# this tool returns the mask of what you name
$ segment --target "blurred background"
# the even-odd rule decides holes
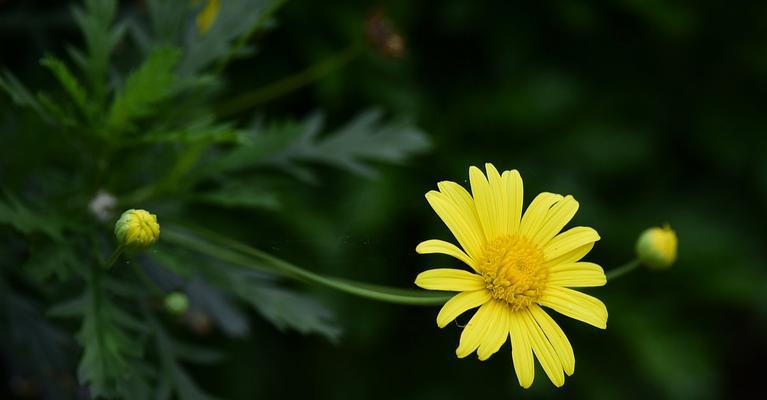
[[[344,60],[302,87],[227,116],[238,122],[258,113],[304,117],[321,107],[332,125],[348,120],[356,110],[372,105],[410,118],[430,136],[431,151],[397,166],[383,166],[374,178],[320,173],[315,185],[296,185],[280,216],[268,211],[253,211],[225,220],[255,247],[266,249],[313,271],[395,286],[412,287],[415,274],[430,267],[458,265],[446,257],[416,255],[414,247],[429,238],[453,239],[422,196],[442,179],[468,184],[468,166],[492,162],[500,169],[519,169],[525,182],[526,203],[539,191],[573,194],[582,204],[573,224],[594,226],[603,238],[587,258],[609,270],[631,260],[636,236],[648,226],[670,223],[680,238],[678,262],[664,273],[643,269],[589,292],[605,301],[611,315],[605,332],[555,314],[575,349],[577,370],[560,390],[553,386],[539,367],[531,390],[518,387],[508,344],[487,362],[454,357],[461,328],[454,324],[440,331],[434,323],[438,307],[410,307],[378,303],[317,289],[337,313],[342,334],[338,342],[282,331],[254,316],[249,336],[234,339],[214,330],[196,339],[225,349],[226,360],[214,366],[190,368],[201,387],[223,399],[308,397],[342,399],[377,398],[623,398],[716,399],[758,393],[767,344],[767,244],[764,230],[767,217],[767,118],[764,109],[767,88],[767,3],[671,2],[648,0],[517,2],[456,0],[376,3],[332,0],[288,2],[276,15],[276,26],[256,38],[257,54],[231,63],[227,70],[228,90],[238,94],[330,60]],[[81,41],[66,3],[0,0],[0,63],[32,84],[39,78],[38,60],[43,53],[64,54],[64,43]],[[404,38],[404,51],[386,55],[372,47],[349,52],[365,41],[365,21],[384,12]],[[121,13],[144,13],[141,1],[121,1]],[[3,97],[0,106],[7,111],[11,103]]]

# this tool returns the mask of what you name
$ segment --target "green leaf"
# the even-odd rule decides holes
[[[142,361],[144,344],[137,337],[137,331],[148,331],[147,326],[137,330],[136,327],[145,325],[130,317],[111,302],[103,289],[100,275],[104,272],[94,269],[84,298],[85,308],[83,314],[83,324],[77,335],[78,341],[84,350],[78,369],[78,377],[81,384],[89,386],[93,397],[147,398],[150,386],[149,382],[152,371],[150,367]]]
[[[180,56],[180,52],[175,49],[164,48],[156,51],[150,55],[140,67],[129,76],[123,88],[117,93],[109,113],[107,124],[112,129],[123,129],[130,125],[133,120],[151,115],[156,104],[169,96],[174,82],[173,69]]]
[[[70,51],[74,59],[80,66],[89,80],[95,94],[97,104],[106,97],[107,73],[111,54],[117,44],[120,40],[125,30],[125,25],[112,26],[117,10],[117,0],[84,0],[84,8],[73,8],[73,14],[84,36],[86,48],[85,54],[78,51]]]
[[[24,205],[15,197],[9,194],[5,194],[6,200],[0,197],[0,224],[9,224],[22,233],[29,234],[39,232],[47,235],[53,239],[59,241],[63,239],[61,231],[63,226],[58,219],[49,215],[33,211]]]
[[[91,111],[88,101],[87,94],[85,90],[77,79],[63,62],[57,58],[51,55],[47,55],[39,62],[44,66],[50,70],[74,101],[81,111],[86,117],[90,117]]]
[[[44,108],[38,101],[36,97],[8,70],[3,70],[0,76],[0,88],[7,93],[15,104],[23,107],[27,107],[32,109],[46,121],[51,122],[52,118]]]
[[[272,210],[278,209],[280,205],[279,199],[274,192],[266,188],[258,187],[251,183],[247,184],[240,182],[228,184],[215,190],[198,194],[192,197],[193,201],[230,208],[252,208]]]
[[[246,281],[240,280],[236,289],[241,297],[251,303],[259,312],[263,316],[280,329],[292,329],[304,334],[317,333],[327,338],[335,343],[340,337],[341,331],[336,324],[333,312],[313,298],[289,290],[271,286],[266,286],[261,282]]]
[[[235,56],[242,54],[242,39],[246,38],[259,29],[266,26],[272,14],[285,0],[231,0],[229,1],[222,1],[216,19],[208,31],[204,33],[195,32],[194,19],[190,18],[190,26],[186,28],[190,33],[186,37],[184,48],[185,57],[180,65],[181,74],[188,75],[197,73],[217,62],[222,63]]]
[[[417,153],[425,151],[430,146],[426,136],[409,122],[400,120],[384,122],[382,113],[377,110],[370,110],[363,113],[335,132],[321,136],[323,120],[319,114],[312,115],[300,124],[276,124],[254,135],[251,144],[238,147],[209,166],[207,174],[219,174],[236,170],[269,165],[279,167],[306,181],[312,181],[316,179],[314,175],[304,164],[308,162],[334,166],[368,177],[376,175],[370,162],[398,163]]]

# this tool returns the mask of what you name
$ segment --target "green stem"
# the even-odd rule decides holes
[[[301,268],[267,253],[211,232],[195,229],[196,234],[203,236],[207,240],[200,240],[171,227],[163,230],[163,239],[189,249],[244,267],[261,271],[267,270],[304,283],[316,284],[361,297],[386,302],[410,305],[441,305],[451,297],[447,294],[396,288],[370,284],[338,278],[324,276]]]
[[[124,251],[124,246],[120,244],[115,250],[105,265],[104,269],[108,269],[118,260],[120,256]]]
[[[354,43],[342,51],[309,67],[304,70],[262,87],[241,95],[216,107],[216,114],[220,117],[230,116],[249,109],[257,105],[279,97],[296,90],[318,80],[323,77],[345,65],[359,55],[363,47],[358,43]]]
[[[607,272],[606,275],[607,281],[611,281],[628,273],[632,271],[641,265],[641,263],[638,259],[634,259],[620,267],[615,268]]]

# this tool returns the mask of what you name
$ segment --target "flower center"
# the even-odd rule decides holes
[[[514,311],[525,309],[540,298],[548,278],[548,270],[543,267],[544,260],[542,250],[527,238],[519,235],[504,235],[487,242],[479,259],[479,269],[486,283],[486,287],[494,298],[506,301]]]

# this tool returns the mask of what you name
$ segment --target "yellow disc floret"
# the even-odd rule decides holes
[[[522,310],[528,307],[540,298],[545,287],[548,276],[547,269],[543,267],[544,259],[542,250],[524,236],[516,235],[504,235],[490,241],[484,246],[478,267],[486,283],[486,287],[494,298],[507,302],[514,311]]]
[[[144,210],[129,209],[123,213],[115,225],[115,234],[119,244],[127,250],[134,251],[138,251],[143,250],[149,247],[159,239],[160,229],[156,215],[150,213]]]

